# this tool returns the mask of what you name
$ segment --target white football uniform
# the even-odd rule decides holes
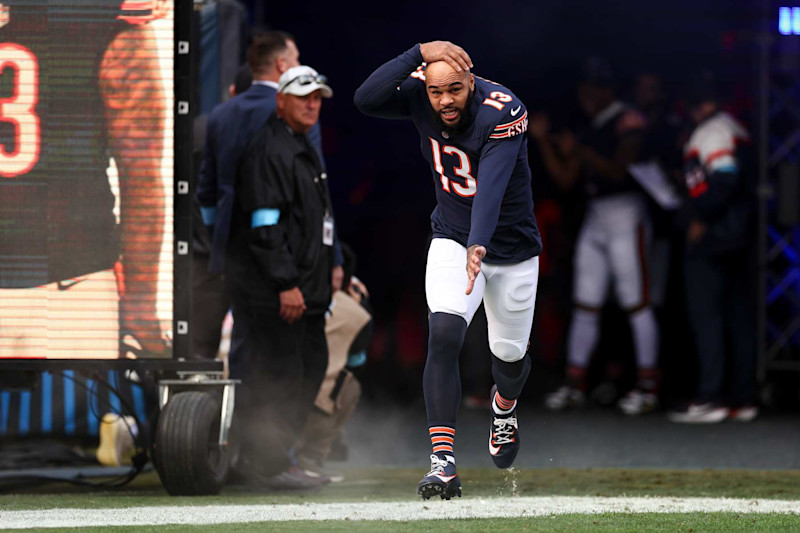
[[[461,316],[469,325],[482,300],[487,314],[489,343],[492,354],[504,361],[513,362],[523,358],[527,349],[534,313],[538,281],[539,261],[537,256],[515,264],[493,264],[483,263],[471,294],[464,294],[469,280],[466,268],[467,249],[451,239],[435,238],[431,243],[427,258],[426,279],[426,294],[428,306],[432,313],[441,312]]]
[[[633,310],[649,303],[649,295],[647,262],[651,235],[651,228],[644,198],[640,193],[631,192],[592,199],[589,203],[585,220],[578,240],[575,257],[574,302],[580,306],[591,309],[600,309],[606,300],[609,284],[613,283],[617,301],[624,310]]]

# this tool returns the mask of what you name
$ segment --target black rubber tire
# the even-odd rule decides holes
[[[176,394],[170,399],[160,414],[154,445],[154,463],[164,487],[170,495],[217,495],[225,482],[229,468],[228,453],[220,450],[218,446],[221,401],[218,395],[205,392],[190,391]]]

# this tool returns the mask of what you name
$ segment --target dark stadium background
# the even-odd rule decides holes
[[[375,336],[362,383],[371,398],[415,399],[421,396],[421,373],[426,351],[424,276],[430,212],[435,204],[429,170],[419,152],[418,135],[410,123],[375,119],[361,115],[352,104],[352,93],[374,68],[419,42],[444,38],[460,44],[471,54],[477,74],[504,84],[521,97],[531,111],[546,110],[557,125],[578,126],[584,118],[575,112],[574,86],[580,62],[591,54],[606,57],[615,69],[621,94],[626,99],[636,72],[649,71],[662,75],[670,96],[680,112],[680,88],[686,76],[706,66],[715,70],[726,87],[726,106],[752,129],[757,78],[757,48],[754,36],[763,18],[761,2],[741,0],[616,0],[612,2],[481,1],[335,2],[320,1],[263,3],[251,0],[248,7],[251,28],[281,29],[296,36],[302,60],[328,76],[336,96],[324,104],[322,117],[325,158],[329,167],[340,237],[358,253],[358,274],[370,288],[376,319]],[[539,396],[559,380],[570,303],[571,247],[580,218],[580,204],[574,196],[557,194],[539,166],[534,146],[530,145],[537,216],[544,233],[545,242],[532,348],[536,369],[525,394]],[[665,374],[665,394],[676,401],[692,393],[694,361],[684,317],[680,280],[672,279],[671,295],[661,313],[663,326],[661,359]],[[606,314],[597,366],[608,358],[632,361],[625,320],[612,312]]]

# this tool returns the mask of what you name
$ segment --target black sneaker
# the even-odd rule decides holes
[[[490,399],[491,422],[490,429],[490,435],[488,443],[489,452],[495,465],[499,468],[503,469],[511,467],[518,453],[520,441],[518,426],[518,422],[516,416],[516,408],[506,415],[500,415],[496,414],[493,408],[495,394],[497,390],[496,385],[491,388]]]
[[[460,479],[456,471],[454,456],[446,455],[441,458],[435,454],[430,455],[431,465],[431,469],[422,479],[418,484],[417,493],[425,500],[438,495],[443,499],[449,500],[454,496],[461,497],[461,486]]]

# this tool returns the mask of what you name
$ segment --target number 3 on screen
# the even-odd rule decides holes
[[[36,57],[29,49],[13,43],[1,43],[0,48],[0,73],[9,66],[12,70],[11,76],[14,76],[14,94],[9,98],[0,99],[0,121],[11,123],[15,128],[14,151],[9,152],[0,144],[0,177],[11,178],[29,172],[35,165],[39,158],[41,145],[40,128],[40,119],[35,113],[35,108],[38,101],[38,63]]]

